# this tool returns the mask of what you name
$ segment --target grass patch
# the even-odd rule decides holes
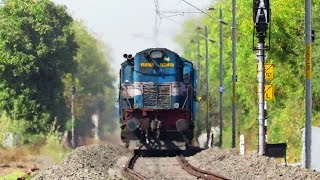
[[[9,148],[0,147],[0,164],[4,163],[28,161],[29,157],[33,157],[42,156],[48,157],[48,160],[50,160],[50,162],[55,163],[60,162],[64,156],[66,154],[71,151],[71,149],[65,148],[61,143],[58,136],[55,134],[48,134],[43,141],[39,142],[35,142],[27,144]]]
[[[15,170],[10,173],[10,174],[3,176],[0,177],[0,180],[15,180],[20,177],[24,177],[26,174],[26,173],[20,170]]]
[[[7,163],[11,162],[24,161],[26,157],[27,156],[31,153],[30,152],[26,147],[23,147],[19,148],[7,148],[9,149],[4,148],[0,148],[0,163]]]
[[[42,146],[40,150],[40,154],[43,154],[49,156],[53,159],[55,163],[59,162],[63,159],[64,155],[71,151],[71,149],[67,149],[63,147],[63,146],[55,136],[50,136],[50,134],[47,138],[46,143]]]

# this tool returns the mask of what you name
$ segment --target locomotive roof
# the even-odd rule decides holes
[[[143,50],[137,53],[138,54],[144,52],[148,51],[146,52],[148,52],[156,50],[169,51],[171,53],[173,53],[179,56],[177,53],[170,50],[166,48],[150,48]]]
[[[177,53],[166,48],[150,48],[143,50],[135,54],[139,54],[145,52],[150,52],[156,50],[167,51],[171,53],[175,54],[180,57],[178,53],[177,55]],[[121,65],[125,64],[126,63],[128,62],[126,61],[124,61]]]

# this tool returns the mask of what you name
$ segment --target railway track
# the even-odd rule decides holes
[[[127,165],[123,171],[122,174],[126,177],[130,179],[142,180],[146,179],[148,179],[139,173],[134,171],[133,168],[136,161],[139,158],[140,154],[141,153],[137,153],[135,152],[133,156],[129,161]]]
[[[229,180],[229,178],[224,177],[220,175],[210,172],[202,170],[193,166],[186,161],[184,157],[185,155],[180,151],[138,151],[136,150],[133,156],[130,160],[127,165],[122,172],[124,176],[130,179],[140,180],[151,179],[197,179],[220,180]]]

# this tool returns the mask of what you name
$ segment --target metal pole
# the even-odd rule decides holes
[[[223,94],[224,90],[223,83],[223,35],[222,22],[221,22],[223,17],[222,16],[222,10],[220,7],[220,23],[219,27],[220,41],[220,58],[219,62],[220,82],[220,87],[219,92],[220,90],[219,108],[219,122],[220,128],[219,126],[220,131],[219,138],[219,147],[223,146],[222,145],[222,141],[223,125]]]
[[[311,106],[312,108],[311,89],[312,70],[311,45],[311,6],[312,8],[311,0],[305,0],[305,35],[306,33],[305,40],[306,48],[305,61],[306,65],[305,69],[306,73],[306,92],[305,96],[306,110],[305,134],[305,168],[310,168],[311,164],[311,130],[312,132],[311,125],[311,120],[312,111]]]
[[[268,122],[267,111],[267,101],[264,101],[264,119],[265,117],[264,123],[264,127],[265,139],[265,143],[269,142],[268,141],[267,130],[267,122],[268,124],[267,120]],[[265,61],[266,63],[266,58]]]
[[[208,147],[209,143],[210,134],[209,119],[209,87],[208,83],[209,85],[208,72],[208,29],[206,25],[205,28],[205,40],[206,50],[205,54],[206,62],[206,119],[207,135],[207,140],[206,147]]]
[[[258,83],[258,120],[259,124],[258,149],[258,155],[265,155],[266,135],[266,118],[267,104],[265,101],[264,93],[265,87],[265,69],[264,65],[266,56],[265,55],[265,50],[268,50],[268,48],[265,48],[265,38],[267,37],[268,27],[270,21],[269,6],[269,0],[254,0],[253,5],[254,20],[256,33],[258,40],[258,47],[254,49],[259,51],[258,52],[257,56],[258,60],[258,70],[257,68],[258,73],[257,77]]]
[[[235,128],[236,122],[236,103],[235,105],[236,97],[236,0],[232,0],[232,40],[232,67],[233,71],[232,80],[232,148],[235,148],[236,143],[235,142],[235,132],[236,126]]]
[[[264,63],[265,59],[264,48],[264,39],[261,39],[258,44],[258,52],[257,56],[259,60],[258,61],[258,78],[257,76],[258,82],[258,111],[259,131],[259,143],[258,154],[260,155],[264,155],[265,147],[265,142],[264,123],[265,119],[264,108],[264,98],[265,74]]]
[[[71,100],[71,108],[72,124],[72,135],[71,144],[74,149],[75,146],[75,140],[74,125],[75,118],[74,115],[74,104],[75,90],[75,86],[72,85],[71,90],[71,95],[72,93]]]
[[[200,87],[201,83],[200,74],[201,69],[200,64],[200,45],[199,32],[196,33],[198,33],[197,42],[197,52],[198,50],[197,59],[198,67],[197,82],[197,91],[198,97],[201,93],[200,94],[201,87],[200,89],[201,85]],[[197,117],[197,121],[201,122],[200,121],[200,102],[198,102]]]

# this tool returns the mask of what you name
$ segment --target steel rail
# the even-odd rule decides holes
[[[198,178],[202,178],[208,180],[230,180],[230,179],[214,173],[208,171],[202,170],[193,166],[186,161],[184,157],[180,155],[176,157],[178,161],[182,168],[190,174]]]
[[[123,169],[122,174],[126,177],[130,179],[139,180],[146,180],[147,178],[140,174],[134,171],[133,168],[136,161],[139,158],[140,154],[141,153],[135,153],[133,157],[130,160],[125,168]]]

